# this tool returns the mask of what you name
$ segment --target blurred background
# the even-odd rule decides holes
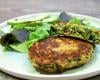
[[[59,12],[64,11],[72,13],[76,13],[86,15],[92,16],[98,18],[100,18],[100,0],[0,0],[0,22],[2,22],[11,18],[14,18],[15,17],[24,15],[29,14],[44,12]],[[16,78],[8,75],[2,72],[0,72],[0,80],[24,80],[22,79]],[[91,78],[85,79],[83,80],[100,80],[100,76],[99,75]]]
[[[3,21],[14,17],[23,15],[28,14],[36,13],[41,12],[53,12],[64,11],[68,12],[81,14],[93,16],[99,18],[100,18],[100,0],[0,0],[0,22],[2,22]]]

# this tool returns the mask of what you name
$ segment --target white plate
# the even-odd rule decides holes
[[[34,69],[28,59],[27,54],[28,53],[24,53],[10,52],[3,52],[3,48],[0,44],[0,69],[5,72],[14,76],[23,78],[27,79],[38,80],[53,80],[51,79],[56,80],[74,80],[81,79],[97,75],[98,74],[100,74],[100,45],[96,45],[95,51],[94,53],[95,55],[94,54],[94,59],[89,62],[85,65],[81,67],[75,69],[69,70],[63,73],[64,74],[51,75],[47,75],[41,74]],[[69,13],[70,15],[79,17],[80,18],[84,18],[88,20],[91,24],[92,25],[99,29],[100,29],[100,20],[98,19],[87,16],[76,14]],[[60,13],[38,13],[40,14],[24,15],[26,16],[17,17],[17,19],[22,20],[27,19],[25,20],[39,16],[46,15],[57,15]],[[6,21],[2,23],[1,22],[0,27],[1,29],[6,32],[9,32],[9,28],[7,27],[8,25],[7,26],[7,21]]]

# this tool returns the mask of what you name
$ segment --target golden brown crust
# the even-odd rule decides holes
[[[90,56],[92,52],[93,47],[92,44],[89,43],[84,41],[72,38],[58,37],[51,37],[49,38],[44,40],[36,43],[31,46],[29,50],[29,56],[32,62],[34,62],[40,69],[44,69],[44,67],[43,66],[51,64],[53,65],[52,67],[54,68],[54,64],[59,64],[61,68],[62,66],[63,68],[60,70],[62,71],[66,68],[71,68],[74,66],[70,65],[70,61],[71,62],[74,63],[71,61],[76,60],[77,60],[77,63],[73,65],[76,66],[77,66],[81,64],[83,63],[83,64],[87,62],[88,62],[88,61],[90,58]],[[84,54],[86,57],[86,54],[88,59],[84,59],[87,61],[84,61],[81,63],[80,60]],[[45,69],[47,72],[48,69],[51,70],[51,72],[55,72],[58,70],[55,70],[55,71],[50,68],[50,69],[48,68],[47,70]],[[78,59],[80,63],[80,64],[78,64]],[[69,67],[66,66],[68,66],[69,64]],[[66,67],[64,68],[65,65]]]

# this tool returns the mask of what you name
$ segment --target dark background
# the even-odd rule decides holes
[[[0,22],[2,22],[11,18],[14,18],[15,17],[24,15],[29,14],[43,12],[57,12],[61,11],[59,12],[64,11],[74,13],[82,14],[92,16],[98,18],[100,18],[100,0],[0,0]],[[0,80],[23,80],[15,77],[13,77],[8,75],[0,71]],[[86,79],[83,80],[100,80],[100,75]]]

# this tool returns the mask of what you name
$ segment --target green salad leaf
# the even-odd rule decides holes
[[[10,47],[16,51],[23,52],[28,52],[28,47],[29,49],[30,45],[33,45],[31,44],[37,41],[45,38],[49,36],[50,32],[49,34],[51,26],[49,23],[44,23],[40,26],[33,27],[35,28],[33,29],[32,27],[30,28],[31,30],[29,32],[29,36],[28,40],[22,43],[16,44],[11,44]],[[27,29],[27,28],[26,27],[26,29]],[[29,29],[28,28],[28,30],[29,30]],[[32,28],[32,29],[31,29],[31,28]]]
[[[75,17],[72,17],[69,21],[70,23],[81,24],[82,24],[82,20]]]
[[[19,52],[26,53],[28,52],[28,49],[31,45],[33,43],[37,41],[38,41],[38,39],[34,39],[34,40],[27,41],[23,43],[19,44],[15,44],[9,45],[12,49]]]
[[[37,29],[33,32],[30,32],[29,36],[29,40],[37,39],[41,39],[49,36],[49,32],[47,31],[50,31],[50,24],[46,23],[42,23],[44,24],[40,27],[39,26],[35,28]]]

